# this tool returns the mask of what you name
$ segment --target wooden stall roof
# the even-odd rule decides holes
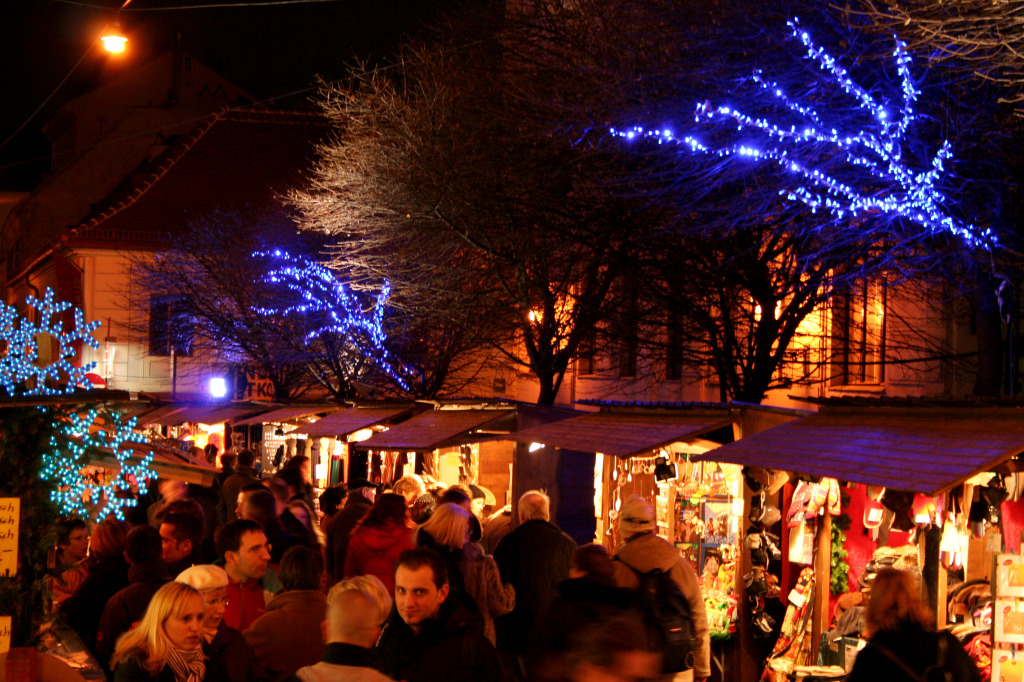
[[[519,442],[536,443],[568,449],[625,457],[641,454],[672,443],[691,439],[732,424],[736,417],[723,410],[709,412],[683,411],[673,414],[646,414],[638,412],[603,412],[587,414],[512,433],[508,438]]]
[[[285,422],[317,414],[334,412],[341,408],[336,405],[314,405],[312,406],[296,406],[280,407],[235,421],[233,426],[241,426]]]
[[[241,405],[220,403],[216,404],[186,406],[184,409],[169,411],[153,419],[148,413],[139,418],[139,424],[175,425],[187,422],[193,423],[216,424],[234,420],[267,411],[267,406]]]
[[[376,434],[358,444],[362,448],[377,450],[429,451],[445,445],[456,439],[468,437],[473,431],[515,414],[514,409],[441,409],[425,411],[387,430]]]
[[[128,461],[132,464],[138,464],[151,450],[154,455],[150,468],[163,480],[176,480],[208,486],[212,484],[219,470],[205,463],[190,461],[185,453],[151,444],[129,441],[124,444],[133,451]],[[117,459],[110,450],[101,450],[90,455],[89,464],[106,468],[115,471],[121,470]]]
[[[753,466],[767,466],[810,475],[834,477],[844,481],[873,484],[931,495],[941,494],[975,475],[986,471],[1024,451],[1024,407],[855,407],[825,408],[822,412],[774,427],[692,458]]]
[[[383,422],[403,416],[412,410],[412,407],[393,407],[391,408],[345,408],[328,415],[314,423],[300,427],[288,434],[305,434],[315,437],[342,437],[360,430],[374,426]]]

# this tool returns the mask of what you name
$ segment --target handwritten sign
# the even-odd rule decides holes
[[[11,640],[12,616],[0,616],[0,653],[4,653],[9,652]]]
[[[0,498],[0,577],[11,577],[17,574],[18,541],[20,510],[20,498]]]

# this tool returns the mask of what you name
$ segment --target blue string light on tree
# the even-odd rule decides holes
[[[65,513],[100,519],[111,513],[123,519],[122,506],[134,506],[134,495],[121,496],[135,485],[142,495],[146,489],[146,480],[155,476],[149,468],[153,457],[152,452],[140,458],[138,464],[130,464],[128,460],[131,450],[123,445],[132,436],[135,420],[122,421],[118,414],[108,411],[87,410],[83,413],[40,407],[53,421],[54,427],[49,450],[43,453],[39,475],[42,479],[55,481],[57,485],[50,498]],[[6,348],[0,360],[0,385],[9,397],[71,394],[80,386],[88,390],[93,386],[86,376],[95,366],[95,362],[76,367],[71,362],[76,355],[75,344],[79,341],[97,350],[100,343],[91,335],[101,324],[97,321],[86,324],[83,311],[73,308],[73,326],[66,330],[61,315],[73,306],[69,303],[56,300],[52,289],[47,288],[42,300],[28,296],[25,303],[38,311],[38,324],[20,315],[15,308],[0,302],[0,340]],[[89,456],[101,450],[112,452],[119,465],[118,474],[102,477],[84,474]],[[58,347],[55,361],[49,364],[39,363],[39,343],[49,337],[55,339]],[[97,419],[113,428],[98,428]]]
[[[947,233],[959,237],[971,248],[990,248],[998,242],[991,229],[965,222],[948,211],[949,199],[937,186],[953,153],[950,143],[945,139],[925,169],[914,169],[904,157],[907,131],[914,118],[914,104],[919,94],[910,75],[910,58],[904,42],[897,40],[893,55],[902,88],[902,103],[895,116],[884,103],[852,79],[847,71],[802,29],[797,18],[789,22],[790,36],[806,47],[805,58],[817,63],[825,85],[852,100],[859,117],[836,114],[840,121],[829,125],[829,111],[789,96],[784,87],[758,70],[751,76],[773,110],[772,116],[751,116],[734,107],[698,104],[694,121],[716,139],[728,130],[732,142],[706,142],[693,135],[676,136],[670,129],[635,126],[624,129],[610,129],[613,135],[630,140],[648,139],[678,145],[691,151],[722,158],[738,157],[774,163],[799,178],[804,183],[779,192],[788,199],[806,204],[814,213],[821,209],[839,219],[869,216],[890,221],[915,223],[931,234]],[[853,120],[859,121],[856,130],[847,130]],[[823,88],[814,87],[817,101]]]
[[[74,327],[65,330],[61,314],[71,307],[70,303],[55,300],[53,289],[47,288],[42,301],[31,295],[26,298],[26,305],[38,310],[39,324],[19,314],[15,308],[0,303],[0,339],[6,342],[6,354],[0,358],[0,383],[8,395],[56,395],[71,392],[78,384],[89,390],[93,387],[85,375],[95,367],[95,362],[76,367],[70,363],[76,355],[75,342],[82,342],[97,350],[100,344],[91,334],[101,325],[99,321],[85,323],[82,310],[74,308]],[[55,361],[47,365],[38,365],[40,340],[51,337],[57,341],[58,347]]]
[[[92,409],[81,413],[72,411],[57,422],[58,427],[51,438],[50,450],[43,455],[42,478],[55,481],[58,487],[51,494],[51,499],[65,513],[91,518],[102,519],[112,514],[119,519],[124,519],[123,508],[136,506],[135,492],[143,496],[147,490],[147,480],[156,476],[150,469],[154,456],[152,450],[138,458],[135,464],[129,462],[135,451],[126,443],[145,444],[145,437],[134,432],[136,421],[134,417],[124,422],[119,414],[105,410]],[[117,472],[104,476],[82,474],[90,456],[108,456],[108,452],[117,462]]]
[[[296,257],[283,250],[256,252],[255,257],[269,258],[275,264],[264,277],[265,282],[281,285],[297,296],[297,302],[278,307],[256,308],[260,314],[287,316],[302,315],[311,326],[303,339],[307,344],[329,335],[345,340],[363,357],[375,359],[379,367],[408,391],[407,383],[394,370],[395,362],[385,345],[387,336],[383,328],[385,314],[390,294],[390,285],[386,280],[374,298],[366,300],[358,296],[328,268],[306,258]]]

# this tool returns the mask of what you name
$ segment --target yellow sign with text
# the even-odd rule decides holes
[[[20,498],[0,498],[0,577],[13,577],[17,572],[18,545],[20,508]]]

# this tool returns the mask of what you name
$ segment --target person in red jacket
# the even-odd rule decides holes
[[[379,496],[368,514],[356,527],[350,539],[344,567],[344,578],[360,575],[374,575],[382,581],[390,594],[394,589],[394,566],[402,552],[414,546],[407,508],[404,497],[394,493],[386,493]]]

